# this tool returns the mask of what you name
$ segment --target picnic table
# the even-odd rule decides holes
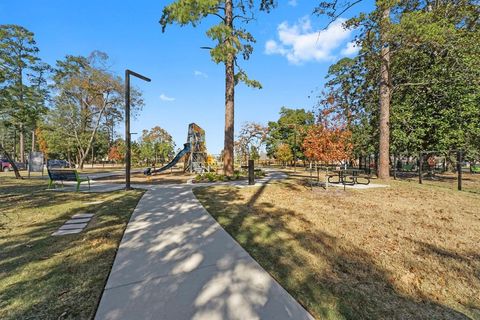
[[[334,170],[332,174],[327,174],[328,183],[334,183],[346,185],[352,185],[359,184],[368,185],[370,182],[370,176],[365,174],[365,171],[362,169],[356,169],[346,169]],[[332,181],[332,179],[337,179],[337,181]]]

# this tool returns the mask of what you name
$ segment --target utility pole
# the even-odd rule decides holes
[[[127,69],[125,71],[125,131],[126,153],[125,159],[126,165],[125,172],[126,178],[125,187],[126,191],[131,189],[130,182],[131,160],[131,144],[130,121],[130,75],[134,76],[142,80],[149,82],[152,80],[131,70]]]

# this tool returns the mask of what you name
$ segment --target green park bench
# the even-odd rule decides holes
[[[88,182],[89,190],[90,188],[90,180],[88,177],[84,178],[81,178],[76,170],[66,169],[47,169],[49,177],[49,183],[48,188],[54,188],[56,187],[55,183],[56,181],[60,181],[62,183],[62,187],[64,181],[73,181],[77,182],[77,185],[76,190],[78,193],[80,186],[81,182]]]

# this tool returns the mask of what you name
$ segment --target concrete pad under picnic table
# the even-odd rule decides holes
[[[360,189],[358,190],[369,189],[382,188],[389,187],[389,185],[371,183],[367,185],[365,184],[356,184],[352,185],[346,184],[345,187],[348,189]],[[343,188],[345,186],[344,185],[340,183],[330,183],[329,182],[328,187],[339,187]]]

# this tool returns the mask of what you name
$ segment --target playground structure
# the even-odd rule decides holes
[[[187,143],[190,147],[190,151],[186,153],[185,159],[185,163],[184,170],[191,173],[195,172],[200,173],[206,170],[207,157],[205,135],[205,131],[196,124],[191,122],[188,129]]]
[[[184,171],[192,173],[202,173],[206,171],[207,157],[205,137],[205,131],[195,123],[190,123],[188,128],[187,143],[184,144],[184,148],[166,165],[158,169],[152,170],[151,168],[147,168],[144,172],[145,175],[150,175],[162,172],[171,168],[184,159]]]

